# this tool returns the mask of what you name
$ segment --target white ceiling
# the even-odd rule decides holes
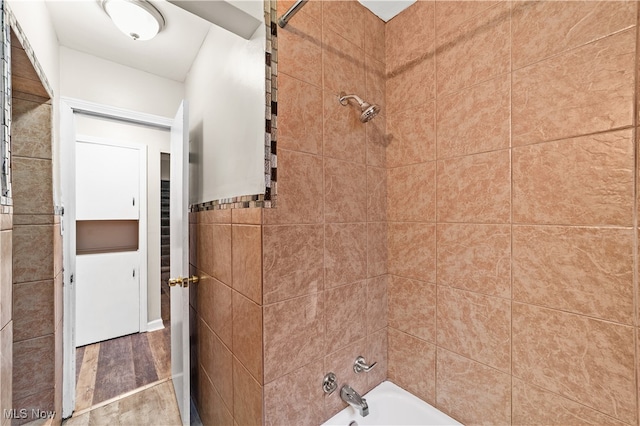
[[[147,41],[134,41],[119,31],[96,0],[47,0],[47,5],[60,45],[180,82],[184,81],[209,29],[212,24],[166,1],[153,2],[165,17],[166,26],[154,39]]]
[[[386,22],[416,2],[416,0],[358,0],[361,4],[367,8],[373,13]]]
[[[184,81],[212,23],[165,0],[158,0],[152,2],[165,17],[166,26],[154,39],[147,41],[134,41],[119,31],[102,8],[97,0],[47,0],[46,2],[60,45],[147,72],[181,82]],[[366,7],[386,22],[417,0],[358,0]],[[249,10],[240,0],[227,0],[244,13],[243,19],[247,19]],[[226,3],[220,0],[199,0],[200,4]],[[221,25],[234,32],[234,29],[222,23]],[[173,3],[181,4],[181,0]]]

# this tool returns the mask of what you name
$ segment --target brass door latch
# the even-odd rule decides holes
[[[169,279],[168,282],[169,286],[173,287],[175,286],[179,286],[184,288],[188,288],[190,283],[198,283],[199,281],[199,277],[194,275],[193,276],[186,278],[179,277],[174,279]]]

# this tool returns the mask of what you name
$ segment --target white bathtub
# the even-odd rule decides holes
[[[348,426],[354,420],[358,426],[377,425],[462,425],[460,423],[391,382],[385,381],[365,395],[369,408],[369,416],[363,417],[353,408],[349,406],[323,424],[329,426]]]

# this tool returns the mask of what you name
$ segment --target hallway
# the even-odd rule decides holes
[[[170,313],[169,286],[163,281],[161,301],[164,329],[151,332],[134,334],[77,348],[76,353],[76,408],[73,416],[62,423],[65,425],[74,426],[103,425],[181,425],[180,416],[171,379],[170,322]],[[192,418],[197,419],[194,424],[198,424],[199,420],[196,413],[192,413]]]
[[[76,398],[75,413],[80,413],[98,405],[104,405],[105,401],[114,400],[140,389],[165,380],[171,377],[170,322],[170,309],[169,286],[163,281],[161,300],[162,319],[165,328],[153,332],[133,334],[77,348],[76,353]]]

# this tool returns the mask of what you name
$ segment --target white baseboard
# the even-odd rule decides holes
[[[162,319],[158,319],[148,322],[147,327],[147,332],[151,332],[163,329],[164,327]]]

